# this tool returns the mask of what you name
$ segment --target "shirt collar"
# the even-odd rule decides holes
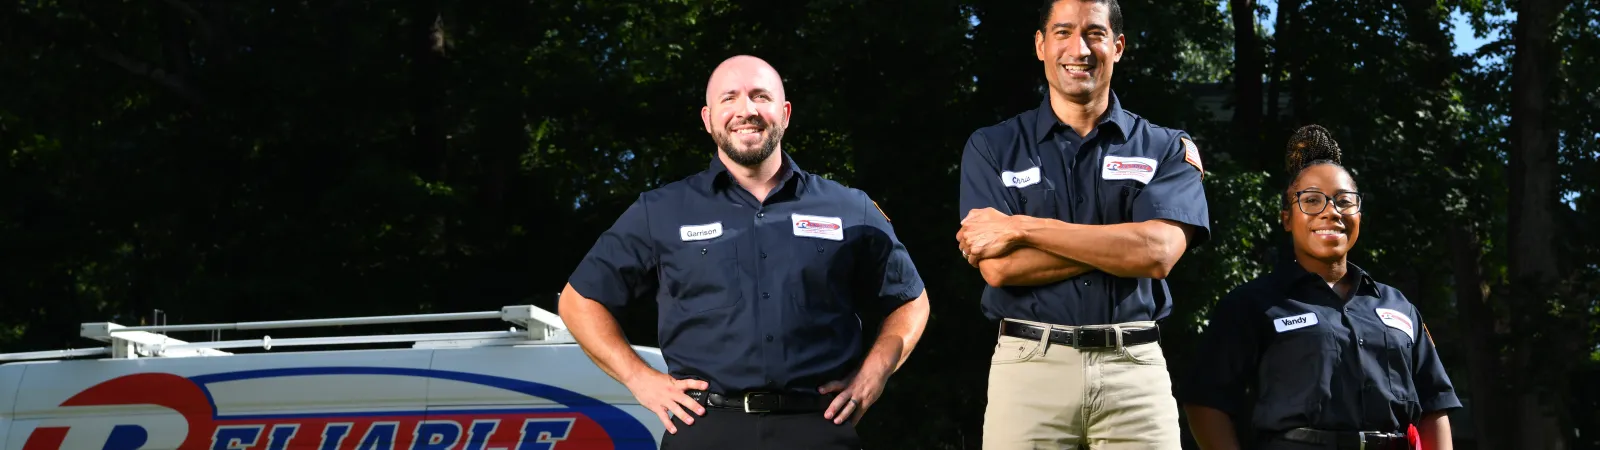
[[[727,168],[719,157],[713,154],[707,173],[710,175],[707,180],[708,187],[714,191],[731,185],[733,181]],[[783,186],[793,181],[801,180],[805,177],[798,176],[807,174],[798,165],[787,152],[779,150],[783,162],[778,185]]]
[[[1127,140],[1134,121],[1130,114],[1121,107],[1119,97],[1113,91],[1109,93],[1108,107],[1105,112],[1097,122],[1097,127],[1104,126],[1107,122],[1114,124],[1123,140]],[[1035,110],[1036,117],[1034,127],[1035,142],[1045,142],[1050,136],[1051,132],[1058,126],[1066,126],[1055,116],[1050,104],[1050,97],[1047,93],[1041,103],[1039,109]]]
[[[1274,286],[1280,293],[1289,294],[1298,286],[1313,279],[1325,286],[1326,282],[1319,276],[1306,271],[1298,262],[1291,260],[1279,263],[1270,275]],[[1375,280],[1368,272],[1351,262],[1346,262],[1347,271],[1357,277],[1358,283],[1355,294],[1381,298],[1381,290],[1377,289],[1377,284]]]

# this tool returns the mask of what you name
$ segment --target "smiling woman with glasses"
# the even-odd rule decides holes
[[[1313,125],[1299,129],[1289,142],[1287,159],[1291,185],[1283,190],[1279,221],[1292,238],[1295,260],[1231,291],[1213,308],[1199,344],[1201,358],[1177,390],[1197,442],[1205,449],[1261,448],[1266,449],[1451,449],[1448,411],[1461,406],[1417,308],[1398,290],[1380,282],[1348,260],[1362,225],[1362,197],[1351,174],[1341,164],[1342,153],[1325,128]]]

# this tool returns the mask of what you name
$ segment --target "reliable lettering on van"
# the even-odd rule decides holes
[[[631,393],[597,368],[565,331],[557,316],[528,305],[495,312],[337,319],[314,322],[251,322],[250,328],[278,328],[365,323],[500,318],[527,327],[511,331],[205,342],[193,344],[151,332],[165,328],[84,324],[85,336],[110,342],[106,349],[0,354],[0,372],[0,391],[17,395],[0,397],[0,450],[636,450],[657,449],[662,426],[654,414],[638,406]],[[407,343],[411,348],[292,352],[270,351],[274,346]],[[644,361],[664,372],[665,362],[656,348],[635,347]],[[269,351],[234,355],[216,349],[255,346]],[[221,324],[217,329],[241,329],[243,324]],[[69,359],[108,355],[102,359]],[[184,331],[209,327],[190,325]]]

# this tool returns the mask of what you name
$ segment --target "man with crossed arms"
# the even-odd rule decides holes
[[[1127,45],[1117,0],[1044,0],[1035,34],[1036,56],[1043,64],[1049,90],[1039,107],[973,133],[965,146],[961,166],[960,208],[963,225],[957,235],[959,250],[987,281],[981,304],[987,317],[1000,323],[991,364],[983,442],[985,450],[1052,448],[1179,449],[1179,418],[1155,322],[1167,316],[1175,297],[1163,280],[1186,250],[1207,240],[1209,219],[1198,149],[1184,131],[1159,126],[1123,108],[1111,88],[1112,69]]]

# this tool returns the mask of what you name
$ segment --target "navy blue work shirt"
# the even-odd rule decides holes
[[[863,331],[857,308],[872,307],[892,310],[918,297],[924,290],[922,279],[886,217],[864,192],[801,170],[786,153],[780,185],[762,203],[737,183],[719,159],[714,158],[708,170],[642,194],[599,239],[569,279],[575,291],[614,310],[630,302],[654,297],[659,310],[658,343],[673,378],[705,379],[713,392],[736,394],[748,391],[814,392],[828,381],[840,380],[859,366]]]
[[[1271,433],[1301,427],[1338,431],[1403,431],[1427,413],[1462,407],[1417,308],[1397,289],[1375,281],[1368,273],[1350,263],[1348,273],[1359,281],[1347,302],[1318,275],[1307,272],[1296,262],[1279,263],[1273,273],[1249,282],[1229,292],[1214,308],[1199,344],[1200,359],[1177,390],[1178,401],[1217,409],[1243,422],[1242,412],[1250,411],[1249,423],[1257,431]]]
[[[1201,180],[1202,168],[1197,149],[1185,131],[1158,126],[1122,108],[1116,94],[1111,93],[1108,109],[1085,138],[1056,118],[1047,95],[1039,107],[973,133],[965,145],[961,165],[960,216],[963,220],[971,210],[989,207],[1008,215],[1022,215],[1087,225],[1101,225],[1169,219],[1193,228],[1191,248],[1209,239],[1209,210]],[[1164,280],[1119,277],[1100,271],[1092,272],[1043,286],[985,286],[982,296],[983,311],[992,320],[1008,318],[1075,326],[1158,320],[1170,313],[1172,296]]]

